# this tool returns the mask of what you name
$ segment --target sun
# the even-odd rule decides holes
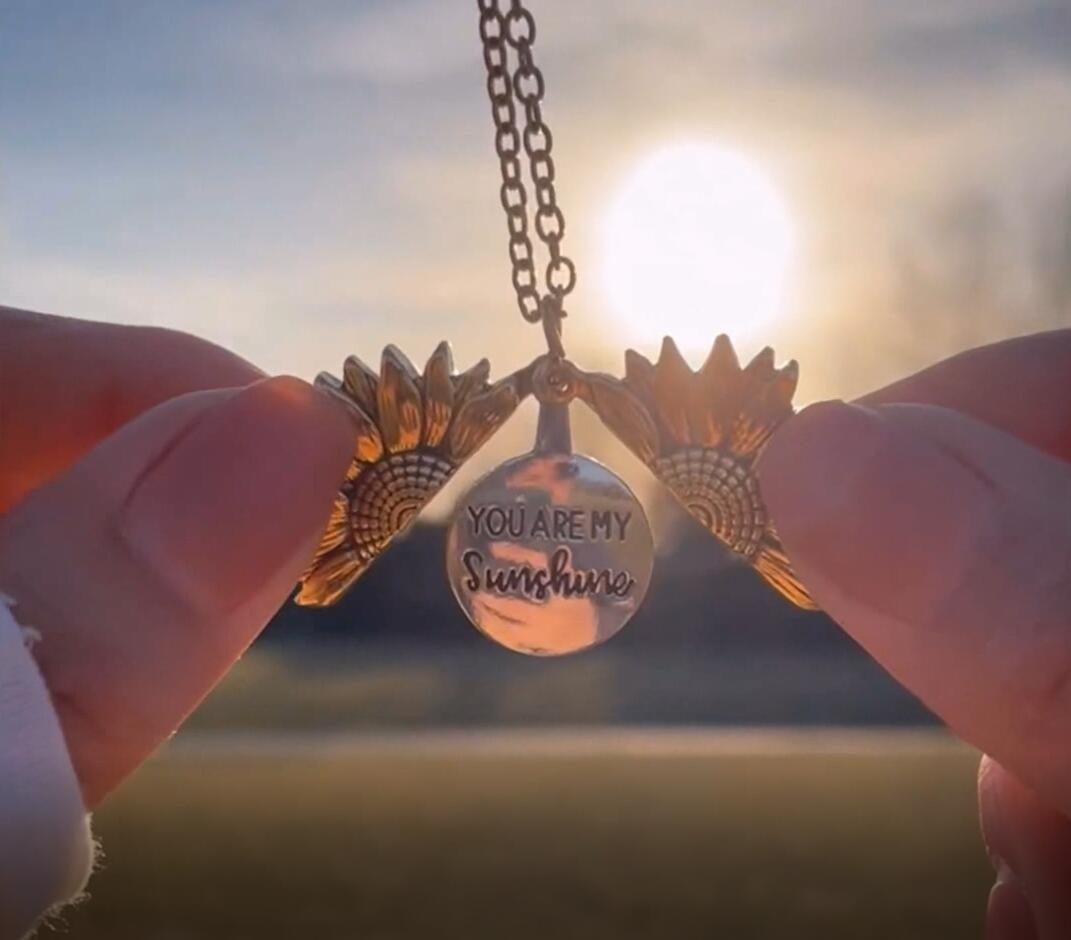
[[[786,287],[795,253],[795,234],[786,202],[757,163],[742,154],[716,144],[695,142],[671,145],[650,154],[629,173],[613,197],[604,217],[601,273],[606,299],[616,322],[623,324],[631,341],[649,345],[669,333],[684,348],[706,351],[718,333],[725,332],[736,338],[758,337],[783,312]]]

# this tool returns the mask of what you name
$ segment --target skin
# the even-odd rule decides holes
[[[962,354],[855,403],[827,402],[806,409],[775,434],[759,468],[764,496],[795,567],[822,608],[959,735],[986,753],[978,779],[983,832],[999,878],[988,903],[988,936],[1002,940],[1055,940],[1071,933],[1071,579],[1071,330],[1010,340]]]
[[[352,431],[343,410],[301,381],[287,377],[266,379],[259,370],[209,343],[172,331],[94,324],[0,308],[0,490],[8,510],[0,520],[0,590],[15,600],[18,619],[42,635],[33,651],[52,695],[88,808],[92,808],[172,733],[248,646],[288,595],[312,553],[352,454]]]
[[[96,324],[0,308],[0,590],[16,600],[19,619],[42,634],[34,651],[54,700],[87,805],[92,808],[167,738],[236,660],[288,595],[315,545],[352,450],[352,430],[340,408],[295,378],[266,379],[255,367],[199,339],[164,330]],[[1012,340],[962,354],[852,404],[829,402],[807,408],[777,431],[758,468],[764,495],[794,564],[820,606],[958,734],[985,752],[978,785],[983,831],[998,877],[988,907],[987,935],[996,940],[1054,940],[1071,934],[1071,463],[1071,330]]]

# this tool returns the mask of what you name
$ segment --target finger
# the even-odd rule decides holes
[[[1021,886],[1006,869],[1001,869],[988,897],[985,918],[985,940],[1039,940],[1035,919],[1030,904]]]
[[[42,634],[34,651],[55,702],[88,805],[92,806],[169,735],[247,646],[286,597],[311,555],[353,451],[349,419],[334,403],[294,378],[265,380],[242,390],[205,391],[174,399],[135,419],[92,451],[67,474],[28,497],[0,523],[0,589],[15,599],[17,616]]]
[[[992,863],[998,874],[998,884],[991,895],[987,919],[992,926],[990,933],[1001,940],[1035,936],[1042,940],[1061,940],[1071,935],[1071,822],[1062,814],[1043,802],[1010,773],[990,758],[983,758],[979,773],[979,802],[983,833]]]
[[[0,478],[0,514],[29,492],[63,470],[98,442],[133,417],[163,401],[193,390],[246,385],[264,376],[257,368],[223,349],[189,335],[165,329],[102,324],[50,316],[0,307]]]
[[[765,497],[790,557],[819,604],[878,660],[962,736],[996,758],[1056,806],[1071,810],[1071,752],[1065,746],[1071,725],[1071,468],[999,431],[945,409],[915,405],[886,405],[873,409],[830,403],[808,409],[786,424],[771,441],[759,469]]]
[[[1009,433],[1042,450],[1066,460],[1071,460],[1071,332],[1065,329],[1016,338],[964,352],[864,397],[860,402],[870,405],[889,403],[927,403],[959,411]]]

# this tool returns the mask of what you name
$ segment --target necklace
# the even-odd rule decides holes
[[[458,374],[448,344],[440,343],[420,372],[393,345],[384,349],[378,374],[353,355],[345,360],[342,379],[321,373],[315,384],[344,404],[354,423],[356,455],[334,503],[325,533],[295,597],[300,605],[325,606],[341,597],[474,452],[488,440],[529,394],[540,404],[534,450],[501,465],[479,481],[459,503],[448,530],[446,568],[457,601],[478,630],[508,648],[537,656],[579,651],[612,637],[636,612],[647,590],[653,565],[653,540],[644,510],[622,479],[601,463],[572,451],[568,406],[579,399],[654,473],[698,522],[791,602],[808,609],[815,606],[793,571],[762,501],[753,465],[776,427],[791,414],[798,373],[795,361],[777,369],[769,347],[742,368],[727,336],[718,336],[704,365],[694,373],[668,336],[656,363],[629,349],[623,379],[582,370],[567,358],[563,340],[564,300],[576,284],[575,264],[562,252],[566,221],[557,203],[551,133],[542,115],[545,81],[533,58],[536,24],[521,0],[477,0],[481,41],[501,176],[500,200],[506,216],[513,286],[522,319],[542,326],[548,352],[493,384],[487,359]],[[541,289],[531,234],[533,229],[546,257]]]

